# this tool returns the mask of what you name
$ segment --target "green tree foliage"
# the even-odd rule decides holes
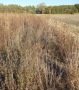
[[[78,13],[79,11],[79,4],[75,4],[74,6],[78,9]]]
[[[35,12],[35,7],[33,6],[27,6],[23,7],[24,10],[23,11],[27,13],[31,13],[34,14]]]
[[[51,14],[49,13],[54,14],[72,14],[77,12],[78,11],[76,7],[72,5],[62,5],[60,6],[52,6],[49,8],[48,6],[45,10],[45,13],[47,14]]]
[[[25,7],[18,5],[14,4],[6,5],[0,4],[0,13],[28,13],[35,14],[37,9],[38,7],[38,9],[43,11],[41,12],[44,14],[71,14],[78,13],[79,11],[79,4],[72,5],[68,5],[54,6],[46,6],[45,3],[40,3],[42,4],[38,4],[35,8],[35,6],[23,6]]]
[[[3,13],[26,13],[24,12],[29,13],[35,13],[35,6],[27,6],[23,7],[19,5],[14,4],[6,5],[0,4],[0,12]]]

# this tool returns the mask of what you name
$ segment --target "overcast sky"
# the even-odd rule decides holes
[[[0,3],[5,4],[16,4],[24,6],[31,5],[36,5],[40,3],[44,3],[43,2],[47,5],[72,5],[78,3],[79,5],[79,0],[0,0]]]

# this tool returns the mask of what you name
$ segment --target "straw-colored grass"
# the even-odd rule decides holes
[[[0,14],[0,90],[50,90],[51,87],[51,90],[79,90],[79,45],[79,39],[78,30],[77,26],[68,25],[64,23],[50,19],[53,17],[49,17],[44,15],[33,15],[27,14],[29,15],[23,14]]]

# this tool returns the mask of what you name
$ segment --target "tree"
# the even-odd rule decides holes
[[[79,11],[79,4],[75,4],[74,6],[78,9],[78,13]]]
[[[45,9],[47,6],[46,7],[45,3],[42,3],[38,4],[36,8],[39,8],[37,9],[42,10],[42,13],[44,13]]]

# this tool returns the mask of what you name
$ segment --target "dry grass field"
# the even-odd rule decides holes
[[[69,29],[67,30],[75,33],[75,34],[79,34],[79,14],[57,14],[51,15],[52,14],[48,15],[45,15],[42,17],[46,16],[44,17],[48,17],[46,18],[50,21],[48,21],[50,25],[51,24],[53,26],[55,26],[55,28],[59,28],[64,30],[65,28],[66,30]]]
[[[77,25],[75,26],[79,26],[79,14],[53,14],[55,15],[50,15],[50,18],[51,16],[53,20],[57,20],[63,22],[70,24]]]
[[[70,15],[66,17],[65,16],[65,15],[56,15],[34,15],[28,14],[0,14],[0,90],[79,90],[79,44],[79,26],[75,24],[77,23],[79,18],[74,15]],[[69,16],[69,21],[66,22],[66,20]],[[78,18],[78,19],[74,19],[73,17]],[[75,23],[74,26],[72,23]]]

